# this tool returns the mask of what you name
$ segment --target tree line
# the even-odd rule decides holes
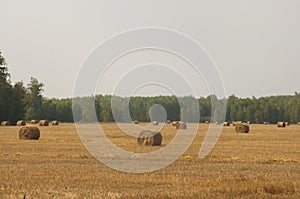
[[[115,121],[114,116],[119,116],[118,121],[128,121],[124,113],[124,107],[127,103],[129,107],[129,114],[133,120],[137,120],[147,122],[151,121],[151,113],[149,111],[153,105],[159,104],[164,107],[167,118],[159,118],[159,115],[154,117],[158,120],[179,120],[186,117],[188,122],[195,118],[189,119],[188,114],[194,115],[199,109],[200,115],[199,122],[210,121],[213,113],[218,110],[215,107],[226,103],[226,116],[225,121],[250,121],[253,123],[261,123],[266,121],[272,123],[279,121],[286,121],[292,123],[300,122],[300,93],[295,92],[295,95],[276,96],[264,97],[240,98],[233,95],[225,99],[218,99],[213,95],[207,97],[195,98],[191,96],[184,97],[170,96],[142,97],[120,97],[108,95],[99,95],[84,97],[60,99],[52,98],[50,99],[42,96],[44,84],[32,77],[26,87],[23,82],[11,83],[7,65],[0,51],[0,121],[7,120],[13,123],[21,119],[29,120],[34,119],[38,119],[58,120],[62,122],[72,122],[76,121],[85,122],[95,122],[95,119],[100,122],[111,122]],[[96,119],[91,113],[90,108],[95,108]],[[197,103],[197,109],[194,105],[190,107],[186,105]],[[212,109],[212,102],[216,102],[214,107]],[[222,119],[220,118],[215,118],[214,122]],[[72,102],[82,102],[80,104]],[[113,100],[114,106],[111,105]],[[182,106],[181,102],[185,102]],[[87,102],[87,105],[82,105]]]

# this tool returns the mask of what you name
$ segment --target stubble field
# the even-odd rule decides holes
[[[254,124],[250,125],[250,134],[237,134],[232,126],[223,128],[223,132],[217,144],[210,154],[203,159],[198,158],[198,153],[208,127],[206,124],[200,124],[196,138],[185,154],[172,164],[165,168],[154,172],[142,174],[134,174],[117,171],[105,166],[90,155],[81,142],[76,131],[74,124],[62,124],[58,126],[40,127],[41,137],[38,141],[18,140],[18,131],[20,127],[0,127],[0,198],[23,198],[25,192],[27,198],[300,198],[300,125],[291,125],[285,128],[278,128],[274,125],[262,125]],[[114,123],[105,123],[101,125],[109,139],[118,146],[126,150],[136,152],[145,152],[159,149],[161,147],[141,147],[137,145],[136,139],[122,133]],[[170,125],[166,125],[161,132],[163,136],[162,147],[169,143],[176,133],[176,129]]]

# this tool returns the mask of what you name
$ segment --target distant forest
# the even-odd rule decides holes
[[[7,120],[14,124],[17,120],[24,119],[24,120],[39,119],[58,120],[62,122],[74,122],[72,110],[72,98],[60,99],[49,99],[42,96],[44,84],[40,82],[35,78],[31,78],[30,83],[25,86],[23,82],[11,83],[7,65],[0,51],[0,121]],[[255,98],[239,98],[233,95],[227,98],[226,121],[250,121],[253,123],[262,123],[266,121],[272,123],[279,121],[286,121],[292,123],[300,122],[300,92],[293,95],[283,96],[275,96]],[[167,119],[172,120],[180,120],[181,111],[177,96],[158,96],[156,97],[131,97],[129,103],[131,118],[145,122],[149,122],[150,118],[148,113],[151,106],[155,104],[161,104],[165,109],[167,113]],[[111,100],[112,96],[108,95],[95,95],[97,96],[78,98],[78,100],[87,98],[92,100],[96,108],[97,118],[99,122],[113,122],[114,120],[111,108]],[[210,121],[212,109],[211,106],[212,100],[216,100],[216,96],[212,95],[207,97],[202,97],[198,99],[191,97],[181,97],[190,100],[197,100],[199,104],[200,114],[200,122]],[[94,120],[87,115],[87,110],[74,106],[76,113],[76,121],[87,122]],[[124,98],[118,97],[119,100],[127,100]],[[224,102],[224,98],[218,100]]]

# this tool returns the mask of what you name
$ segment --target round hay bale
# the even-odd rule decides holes
[[[233,126],[236,126],[238,124],[242,124],[244,122],[240,121],[235,121],[237,122],[234,121],[232,122]]]
[[[285,125],[288,126],[289,126],[289,122],[285,122]]]
[[[59,125],[59,122],[57,120],[53,120],[55,121],[52,121],[52,125],[55,126]]]
[[[236,133],[248,133],[250,129],[249,130],[249,125],[241,123],[237,123],[235,127],[235,128]]]
[[[147,130],[143,130],[139,135],[137,139],[138,145],[143,146],[160,146],[162,141],[162,136],[160,132],[158,132]]]
[[[29,127],[22,127],[19,131],[19,137],[20,139],[31,140],[38,140],[40,137],[40,132],[38,128],[36,127],[31,127],[27,126]]]
[[[139,124],[139,121],[138,120],[134,120],[133,123],[135,124]]]
[[[248,125],[251,124],[251,121],[248,121],[247,123]]]
[[[209,121],[205,121],[205,124],[209,124],[210,122]]]
[[[172,122],[169,120],[167,120],[166,123],[169,124]]]
[[[224,121],[223,126],[230,126],[230,123],[229,122],[225,122]]]
[[[297,125],[300,125],[300,122],[297,122]]]
[[[172,124],[172,126],[176,126],[178,122],[179,121],[173,121]]]
[[[8,121],[2,121],[1,124],[1,126],[10,126],[10,122]]]
[[[186,123],[182,122],[178,122],[176,125],[176,129],[187,129],[187,127]]]
[[[49,126],[49,124],[48,120],[40,120],[39,122],[39,126]]]
[[[285,128],[286,127],[286,123],[284,122],[277,122],[277,127],[280,127]]]
[[[27,123],[23,120],[18,120],[20,121],[17,121],[16,125],[19,126],[25,126],[26,124]]]
[[[159,124],[159,122],[158,121],[154,121],[152,122],[154,126],[158,126]]]
[[[264,125],[269,125],[271,123],[267,122],[263,122]]]
[[[30,123],[32,124],[36,124],[40,121],[36,120],[31,120]]]

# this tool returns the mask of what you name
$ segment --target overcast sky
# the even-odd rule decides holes
[[[217,66],[222,77],[227,95],[234,94],[241,97],[286,94],[292,94],[296,91],[300,92],[300,22],[300,0],[251,0],[247,1],[235,0],[220,1],[210,0],[204,1],[196,0],[192,1],[156,0],[117,1],[113,0],[102,1],[98,0],[25,0],[0,0],[0,50],[7,61],[13,82],[22,80],[26,85],[32,76],[45,84],[44,96],[61,98],[72,96],[74,82],[81,65],[91,52],[102,42],[114,35],[127,30],[144,27],[160,27],[176,30],[193,38],[205,48]],[[169,63],[174,65],[180,61],[167,55],[147,52],[143,55],[137,53],[135,57],[131,55],[132,60],[139,59],[139,64],[148,63],[150,58],[156,63],[172,59]],[[117,68],[133,62],[126,59],[114,66],[115,71],[121,71]],[[199,88],[203,89],[203,95],[207,94],[203,81],[199,78]],[[140,89],[138,94],[150,95],[150,90]],[[156,94],[165,94],[163,90],[156,89]],[[107,92],[101,89],[97,92]],[[113,68],[110,73],[114,74]]]

